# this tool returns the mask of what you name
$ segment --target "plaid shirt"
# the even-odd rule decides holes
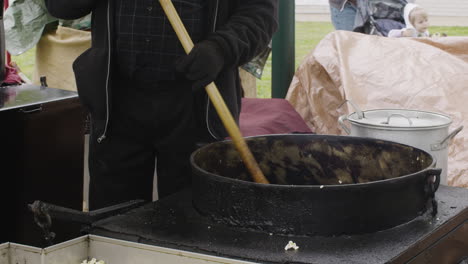
[[[175,79],[175,61],[185,53],[172,27],[166,17],[165,14],[157,0],[118,0],[115,11],[116,39],[116,45],[115,54],[117,58],[117,63],[120,74],[126,75],[131,78],[136,78],[149,81],[156,80],[171,80]],[[173,0],[174,5],[186,27],[188,32],[195,43],[199,41],[203,35],[204,23],[204,14],[205,0]]]

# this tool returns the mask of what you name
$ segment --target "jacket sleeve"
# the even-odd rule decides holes
[[[402,34],[404,30],[402,29],[393,29],[389,31],[388,36],[390,38],[397,38],[402,37]]]
[[[73,19],[77,19],[85,16],[91,12],[97,0],[45,0],[46,6],[48,10],[51,15],[57,18],[70,20]]]
[[[217,43],[220,47],[224,54],[225,60],[225,66],[238,66],[246,63],[264,50],[270,42],[273,34],[278,28],[278,0],[239,0],[238,4],[227,22],[223,25],[218,26],[216,32],[212,33],[207,39]]]

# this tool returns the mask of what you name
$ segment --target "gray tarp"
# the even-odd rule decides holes
[[[88,29],[90,26],[90,15],[87,16],[78,20],[66,21],[68,20],[60,20],[50,15],[47,10],[44,0],[14,0],[5,12],[4,19],[5,34],[6,50],[12,55],[18,55],[23,53],[32,48],[37,44],[43,33],[45,26],[53,22],[57,22],[60,25],[77,29]]]
[[[13,55],[18,55],[23,53],[36,45],[42,35],[45,26],[52,22],[57,21],[57,19],[48,14],[48,13],[43,0],[15,0],[5,12],[4,18],[5,34],[6,48],[9,53]]]

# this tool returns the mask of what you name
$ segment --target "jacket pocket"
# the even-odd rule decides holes
[[[109,68],[108,63],[108,53],[106,49],[90,48],[83,53],[74,61],[73,66],[79,97],[82,104],[89,112],[95,120],[105,120],[107,112],[107,93],[106,88]]]

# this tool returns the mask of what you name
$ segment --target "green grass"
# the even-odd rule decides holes
[[[305,57],[320,41],[326,35],[334,30],[332,24],[327,22],[296,22],[296,32],[295,43],[296,47],[295,54],[295,69],[302,62]],[[261,80],[257,80],[257,96],[260,98],[271,98],[271,69],[272,65],[270,56],[265,67],[263,75]]]
[[[35,58],[35,47],[20,55],[16,56],[11,56],[11,61],[16,62],[20,69],[28,78],[32,80],[33,72],[34,72]]]
[[[310,53],[323,37],[334,30],[330,22],[296,22],[296,32],[295,43],[296,47],[295,62],[296,69],[307,55]],[[263,75],[261,80],[257,80],[257,96],[260,98],[271,98],[271,55],[265,67]],[[35,49],[32,49],[21,55],[17,56],[12,56],[12,60],[16,62],[24,73],[31,79],[34,71]],[[441,27],[431,27],[429,31],[432,33],[445,33],[449,36],[468,36],[468,27]]]
[[[468,36],[468,27],[448,27],[436,26],[432,26],[434,27],[430,27],[429,32],[433,34],[436,33],[445,33],[449,36]]]

